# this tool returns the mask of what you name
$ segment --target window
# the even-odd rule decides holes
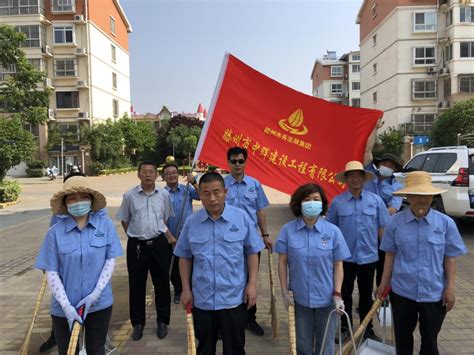
[[[66,138],[79,139],[79,128],[77,123],[59,123],[58,122],[57,127],[62,137]]]
[[[342,83],[331,83],[331,94],[342,94],[343,90],[342,89]]]
[[[451,94],[451,80],[452,79],[448,78],[443,81],[443,89],[444,97],[447,101],[447,99]]]
[[[360,61],[360,54],[353,54],[352,56],[352,60],[355,61]]]
[[[377,72],[377,63],[374,63],[372,66],[373,70],[373,74],[376,74]]]
[[[39,126],[38,124],[24,123],[23,125],[23,129],[29,132],[37,139],[39,138]]]
[[[55,59],[54,64],[54,76],[57,77],[73,77],[77,76],[76,71],[76,59]]]
[[[435,119],[435,114],[431,113],[429,114],[416,114],[412,115],[413,130],[415,134],[420,134],[429,133],[431,130],[433,123]]]
[[[38,25],[26,25],[24,26],[17,26],[16,29],[17,32],[21,32],[25,34],[26,36],[26,40],[23,44],[22,46],[25,47],[40,47],[42,42],[41,40],[40,33],[40,26]]]
[[[449,46],[444,47],[443,52],[443,57],[444,63],[445,65],[448,61],[452,60],[452,52],[453,54],[452,48],[452,44],[448,45]]]
[[[452,9],[447,13],[446,14],[446,27],[451,26],[453,23],[453,11]]]
[[[113,99],[112,102],[113,113],[113,117],[117,118],[119,115],[119,101],[117,99]]]
[[[377,43],[377,36],[375,33],[372,37],[372,40],[373,42],[372,43],[374,47]]]
[[[37,58],[27,58],[28,62],[38,71],[43,71],[42,62],[42,60]]]
[[[436,80],[416,79],[412,79],[412,98],[413,100],[420,99],[427,99],[436,98]]]
[[[7,67],[4,67],[0,66],[0,81],[5,81],[12,77],[16,74],[16,66],[13,64],[12,64]]]
[[[441,173],[446,173],[453,165],[457,160],[457,154],[455,153],[440,153],[439,156],[438,163],[436,167],[436,171],[434,172]]]
[[[56,105],[58,109],[65,108],[79,108],[79,93],[76,91],[65,92],[67,91],[63,92],[56,92]]]
[[[372,18],[375,18],[377,15],[376,6],[377,8],[377,3],[376,3],[371,7],[372,13]]]
[[[71,44],[75,42],[74,33],[74,27],[54,27],[54,43],[57,44]]]
[[[0,0],[0,15],[14,15],[33,14],[37,14],[44,13],[44,9],[40,8],[40,0]]]
[[[361,90],[360,89],[360,82],[352,82],[352,90],[357,91]]]
[[[406,165],[405,170],[409,172],[410,171],[419,171],[421,170],[427,155],[428,154],[421,154],[416,156]]]
[[[115,90],[117,90],[117,75],[116,73],[112,73],[112,88]]]
[[[112,62],[116,63],[116,47],[113,45],[111,45],[111,58]]]
[[[352,72],[355,73],[359,73],[360,71],[360,65],[352,65]]]
[[[110,17],[110,31],[114,36],[115,34],[115,19],[112,17]]]
[[[461,6],[460,9],[460,22],[465,23],[474,23],[474,7],[468,6]]]
[[[429,11],[431,12],[415,12],[414,15],[414,24],[413,31],[416,32],[424,32],[435,31],[437,26],[436,27],[437,21],[437,16],[436,12],[435,12]]]
[[[52,7],[52,12],[74,12],[75,10],[75,0],[53,0],[51,1]]]
[[[331,66],[331,77],[342,77],[343,75],[343,67],[341,66]]]
[[[462,75],[464,76],[459,76],[459,92],[464,93],[474,93],[474,75]]]
[[[377,102],[377,92],[373,92],[372,97],[373,95],[373,101],[374,103]]]
[[[460,57],[463,58],[469,58],[474,57],[474,42],[460,42]]]
[[[416,47],[413,49],[414,53],[414,59],[413,64],[416,65],[427,65],[436,64],[436,52],[435,47]]]
[[[352,99],[352,103],[351,106],[354,107],[360,107],[360,100],[359,98],[355,99],[356,98]]]
[[[440,155],[441,154],[428,154],[425,161],[423,168],[423,171],[430,172],[430,173],[435,172],[435,167],[438,162]]]

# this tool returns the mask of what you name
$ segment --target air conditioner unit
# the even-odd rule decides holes
[[[87,87],[88,85],[87,86],[87,81],[83,80],[79,80],[77,84],[78,87]]]
[[[43,54],[49,55],[52,56],[52,53],[50,47],[47,45],[43,45],[45,46],[42,46],[41,50]]]
[[[84,16],[82,15],[74,15],[74,21],[83,22],[84,20]]]
[[[54,120],[55,118],[55,113],[53,109],[48,109],[48,117],[50,120]]]
[[[81,56],[87,55],[86,48],[77,48],[76,51],[76,55]]]
[[[43,82],[43,85],[44,87],[53,88],[52,79],[50,78],[45,78]]]
[[[80,120],[81,119],[87,119],[85,120],[89,119],[89,117],[88,112],[79,112],[78,116]]]
[[[439,108],[448,108],[450,105],[449,101],[446,100],[444,101],[439,102]]]
[[[343,93],[339,93],[338,95],[337,93],[337,97],[341,98],[345,96],[344,95]]]
[[[449,69],[448,67],[444,67],[439,70],[439,75],[445,75],[449,74]]]
[[[427,73],[430,74],[434,74],[436,71],[436,67],[430,66],[432,67],[427,67]]]

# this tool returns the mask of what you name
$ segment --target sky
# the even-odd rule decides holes
[[[229,52],[260,72],[300,92],[311,94],[312,89],[310,76],[315,60],[325,54],[327,50],[336,50],[338,56],[353,50],[358,50],[359,40],[359,29],[355,22],[362,0],[149,0],[120,0],[133,29],[129,37],[131,87],[132,106],[137,113],[159,112],[164,104],[172,111],[196,112],[199,103],[209,108],[225,53]]]

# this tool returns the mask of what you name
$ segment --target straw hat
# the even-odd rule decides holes
[[[335,175],[335,179],[343,183],[345,183],[346,182],[345,175],[347,172],[352,171],[360,171],[364,172],[366,182],[371,180],[375,178],[374,174],[369,171],[365,170],[363,165],[361,162],[357,161],[351,161],[346,164],[345,169],[344,171],[340,172]]]
[[[73,176],[66,181],[63,185],[63,189],[55,194],[50,201],[51,209],[55,215],[64,215],[68,214],[66,206],[64,202],[64,196],[75,193],[88,193],[93,196],[92,205],[91,207],[92,211],[96,212],[105,207],[106,207],[106,199],[104,195],[95,190],[91,188],[86,177],[80,176]]]
[[[394,192],[393,191],[393,195],[399,196],[412,195],[435,195],[447,192],[447,190],[438,189],[432,185],[432,181],[431,177],[427,172],[421,171],[416,171],[407,174],[405,182],[406,187]]]

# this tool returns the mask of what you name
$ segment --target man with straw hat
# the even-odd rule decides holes
[[[74,176],[65,182],[61,191],[55,194],[51,200],[52,214],[68,216],[60,219],[49,230],[42,245],[35,264],[36,268],[44,270],[53,296],[50,308],[55,336],[57,341],[59,354],[66,354],[69,342],[71,325],[76,321],[86,324],[86,351],[91,354],[103,354],[106,340],[108,325],[111,317],[113,300],[110,279],[114,270],[116,257],[124,255],[114,224],[109,218],[99,211],[106,207],[106,199],[102,194],[91,187],[86,177]],[[82,319],[76,310],[82,306],[86,307]]]
[[[413,354],[413,335],[418,319],[420,324],[421,345],[420,354],[438,355],[437,338],[445,316],[455,305],[454,289],[456,269],[455,257],[468,253],[455,223],[451,218],[431,208],[433,196],[447,191],[432,187],[430,174],[422,171],[407,173],[406,187],[395,192],[395,196],[405,196],[410,204],[410,208],[404,210],[392,217],[385,229],[381,247],[386,253],[383,277],[377,292],[380,294],[385,287],[390,285],[392,289],[390,299],[392,303],[397,354]]]
[[[378,256],[378,240],[382,235],[389,216],[383,200],[377,195],[364,189],[364,184],[373,179],[374,175],[363,167],[362,163],[358,161],[351,161],[346,164],[345,170],[335,175],[337,180],[348,185],[348,191],[342,193],[334,198],[328,212],[327,220],[340,228],[348,246],[352,257],[343,261],[344,275],[342,287],[342,298],[351,322],[349,326],[344,317],[342,322],[343,336],[342,342],[349,335],[348,327],[352,325],[352,297],[355,279],[357,278],[359,293],[359,316],[362,321],[372,306],[372,296],[374,275]],[[368,324],[365,336],[379,341],[373,330],[372,323]]]

